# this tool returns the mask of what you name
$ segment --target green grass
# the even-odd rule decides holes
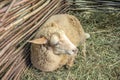
[[[71,12],[69,13],[74,15],[80,20],[83,27],[86,32],[90,33],[91,37],[86,41],[87,45],[87,53],[86,61],[84,60],[82,55],[81,53],[81,49],[79,48],[80,50],[76,59],[75,62],[74,66],[70,69],[62,68],[53,72],[45,73],[46,72],[41,72],[33,67],[32,66],[27,70],[24,73],[21,78],[21,80],[120,80],[120,13],[113,13],[95,12]]]

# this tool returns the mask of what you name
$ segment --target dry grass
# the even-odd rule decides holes
[[[72,14],[76,16],[80,19],[81,23],[83,26],[86,32],[90,33],[91,37],[91,38],[87,40],[87,57],[85,62],[81,53],[81,49],[79,46],[80,51],[79,52],[74,66],[70,69],[69,70],[65,68],[64,67],[60,69],[53,72],[45,73],[38,70],[31,66],[28,70],[26,70],[21,78],[21,80],[120,80],[120,37],[119,39],[120,35],[120,13],[116,12],[117,13],[113,13],[95,12],[70,12],[70,14]]]

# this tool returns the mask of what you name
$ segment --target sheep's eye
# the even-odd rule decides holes
[[[54,44],[55,46],[59,45],[59,42],[58,42]]]

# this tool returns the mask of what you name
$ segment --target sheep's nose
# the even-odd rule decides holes
[[[77,49],[73,49],[72,52],[77,53],[78,53],[78,49],[76,48]]]

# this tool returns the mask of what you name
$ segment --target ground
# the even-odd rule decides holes
[[[89,33],[91,37],[86,41],[87,47],[87,56],[85,61],[81,53],[81,47],[79,47],[79,52],[77,57],[75,61],[75,63],[73,67],[69,69],[67,69],[64,67],[60,69],[53,72],[45,73],[46,72],[41,72],[33,67],[32,66],[27,70],[24,73],[21,78],[21,80],[120,80],[120,12],[106,12],[108,13],[102,12],[81,12],[75,11],[77,12],[70,12],[70,14],[72,14],[76,16],[80,21],[85,31]]]

